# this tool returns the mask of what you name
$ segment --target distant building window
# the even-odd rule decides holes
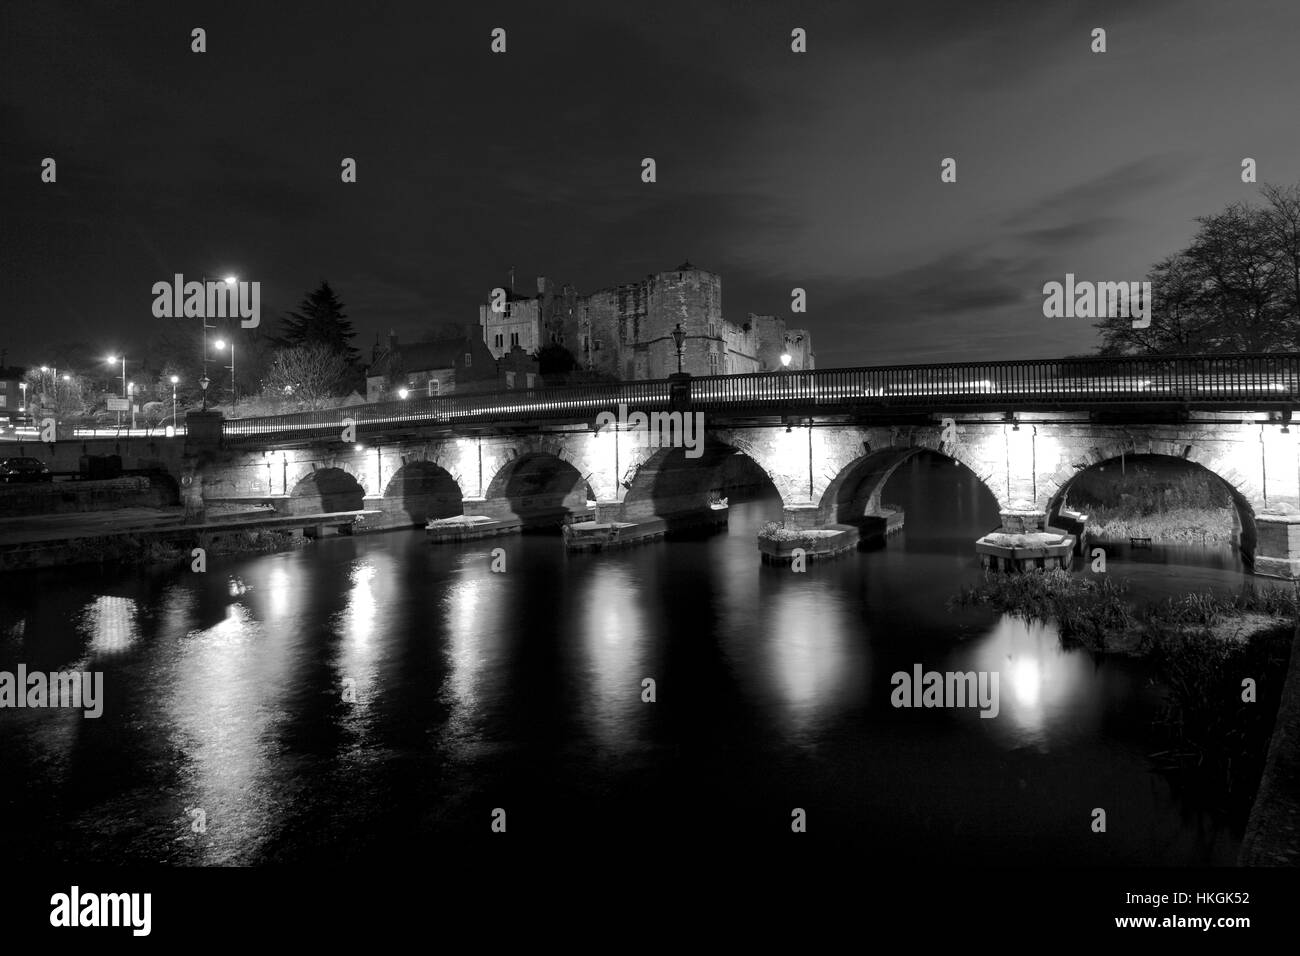
[[[499,349],[503,347],[504,337],[503,333],[496,333],[494,343],[495,347]]]
[[[427,386],[428,394],[430,397],[438,395],[439,391],[439,384],[437,380],[431,377],[428,381]]]
[[[510,335],[510,343],[512,347],[517,346],[520,344],[518,332],[511,332]]]
[[[601,340],[594,340],[593,346],[593,350],[597,351],[601,350]]]
[[[708,354],[710,372],[713,374],[717,374],[718,370],[718,358],[717,354],[712,352]]]
[[[505,373],[506,384],[507,388],[514,388],[515,385],[516,373],[512,371],[509,371]]]
[[[526,384],[528,389],[533,389],[535,386],[535,374],[530,372],[526,374]]]
[[[465,353],[465,357],[464,366],[468,368],[472,363],[472,353]]]

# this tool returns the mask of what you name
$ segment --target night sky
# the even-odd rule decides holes
[[[327,278],[347,306],[363,349],[390,327],[410,341],[442,322],[477,323],[478,303],[514,269],[523,292],[542,274],[589,292],[691,261],[722,276],[724,315],[741,321],[748,311],[789,314],[791,287],[807,288],[810,310],[791,324],[811,328],[819,366],[1058,356],[1095,350],[1091,320],[1043,318],[1041,285],[1072,271],[1081,279],[1134,280],[1191,238],[1195,218],[1258,192],[1239,178],[1242,157],[1258,160],[1260,183],[1300,181],[1300,3],[1278,2],[898,2],[574,4],[316,3],[7,3],[0,7],[0,342],[13,362],[40,364],[49,345],[80,341],[106,351],[140,349],[166,320],[151,316],[153,282],[230,273],[262,283],[264,324]],[[207,29],[208,53],[190,53],[192,27]],[[1092,27],[1107,28],[1108,53],[1090,52]],[[940,183],[940,160],[957,158],[958,182]],[[491,29],[507,29],[507,54],[489,52]],[[790,30],[808,30],[808,53],[790,52]],[[58,183],[39,181],[44,156],[58,160]],[[342,158],[358,160],[358,183],[340,182]],[[656,158],[658,183],[641,183],[641,158]]]

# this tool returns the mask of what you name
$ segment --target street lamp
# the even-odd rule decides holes
[[[404,387],[398,390],[398,394],[399,398],[403,400],[407,399],[409,395],[409,390]]]
[[[203,350],[202,361],[204,378],[207,377],[208,366],[207,329],[216,327],[208,324],[206,314],[202,317]],[[207,285],[210,282],[224,281],[229,286],[235,286],[238,277],[232,275],[224,277],[221,281],[204,275],[201,279],[204,291],[204,312],[206,313]]]
[[[169,378],[173,388],[173,427],[178,426],[177,415],[177,386],[179,382],[179,378],[177,375],[173,375]]]
[[[207,389],[211,383],[206,374],[199,380],[199,384],[202,390],[202,410],[207,411]]]
[[[228,367],[231,373],[232,412],[237,402],[236,388],[235,381],[235,347],[233,341],[230,344],[231,363]],[[214,344],[218,351],[224,350],[226,344],[224,340],[218,339]]]
[[[134,401],[134,382],[129,382],[127,389],[127,394],[131,412],[131,428],[133,431],[136,427],[136,404]]]
[[[682,327],[681,323],[678,323],[673,330],[672,335],[676,345],[678,364],[678,374],[681,374],[683,370],[684,343],[686,334]]]
[[[783,352],[780,356],[780,361],[783,367],[784,368],[788,368],[792,360],[792,356],[787,352]]]
[[[122,394],[125,399],[127,389],[126,374],[126,357],[124,354],[120,359],[122,370]],[[116,364],[119,360],[116,356],[109,356],[106,360],[108,364]],[[121,410],[119,408],[118,413],[118,425],[121,426],[122,420]]]

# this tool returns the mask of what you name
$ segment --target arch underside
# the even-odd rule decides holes
[[[1228,494],[1233,509],[1237,540],[1243,560],[1248,564],[1252,563],[1257,545],[1258,534],[1255,519],[1255,508],[1249,496],[1250,490],[1243,491],[1242,484],[1235,484],[1218,471],[1212,464],[1193,459],[1188,454],[1174,455],[1123,448],[1110,450],[1095,449],[1091,460],[1081,463],[1050,499],[1047,505],[1049,520],[1054,520],[1064,508],[1069,508],[1069,493],[1072,485],[1087,472],[1127,460],[1159,459],[1178,463],[1187,467],[1189,471],[1202,472],[1211,476],[1221,484]]]
[[[589,484],[574,466],[553,454],[541,452],[529,452],[513,459],[501,467],[489,483],[484,497],[489,507],[501,512],[501,516],[510,515],[524,520],[526,527],[561,524],[571,516],[585,516],[588,512]]]
[[[297,515],[361,510],[364,506],[364,489],[354,476],[340,467],[319,468],[300,479],[292,488],[287,506],[288,513]]]
[[[659,518],[668,519],[707,512],[722,493],[724,467],[730,458],[744,453],[722,442],[706,440],[698,457],[688,457],[684,448],[667,448],[655,450],[641,462],[629,482],[622,509],[623,520],[635,522]],[[755,462],[758,469],[771,484],[770,475]]]
[[[818,521],[825,525],[840,524],[860,524],[863,520],[884,514],[881,499],[883,490],[899,467],[919,454],[927,452],[959,464],[963,462],[941,451],[922,445],[903,447],[889,447],[865,454],[843,468],[830,483],[820,499],[818,510]],[[999,500],[995,491],[976,473],[972,472],[980,483],[995,501]]]
[[[447,470],[430,461],[411,461],[399,468],[384,488],[381,508],[392,521],[418,526],[430,520],[462,514],[462,493],[459,485]]]

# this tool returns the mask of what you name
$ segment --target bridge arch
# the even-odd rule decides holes
[[[463,497],[460,486],[450,472],[434,462],[426,460],[413,460],[405,463],[393,474],[384,488],[381,507],[392,519],[413,525],[422,525],[429,520],[461,514]]]
[[[515,515],[525,520],[525,526],[538,526],[563,523],[567,515],[586,515],[588,508],[587,501],[595,498],[590,485],[574,465],[555,454],[543,451],[529,451],[512,458],[501,466],[488,484],[484,497],[487,501],[499,503]]]
[[[707,434],[699,457],[689,457],[684,448],[650,448],[640,455],[624,480],[626,489],[622,512],[625,521],[641,521],[653,518],[696,516],[707,514],[712,504],[720,495],[724,467],[730,457],[744,454],[772,486],[776,487],[771,475],[753,458],[742,451]]]
[[[313,470],[302,477],[294,484],[289,497],[288,508],[289,514],[311,514],[329,512],[362,510],[365,490],[353,474],[341,468],[332,466]]]
[[[1239,545],[1243,561],[1249,566],[1253,564],[1258,538],[1254,502],[1260,501],[1259,491],[1250,480],[1244,479],[1234,466],[1230,455],[1215,455],[1190,444],[1183,446],[1182,454],[1136,449],[1132,446],[1111,445],[1096,448],[1077,460],[1075,468],[1063,482],[1048,503],[1048,515],[1053,518],[1064,508],[1072,506],[1069,495],[1079,479],[1089,472],[1114,467],[1123,467],[1129,463],[1140,466],[1144,461],[1157,460],[1183,465],[1188,473],[1198,472],[1211,476],[1225,491],[1234,516],[1235,544]]]
[[[865,453],[841,468],[827,486],[818,503],[817,520],[821,525],[858,523],[865,517],[883,514],[881,493],[899,467],[919,454],[928,453],[939,456],[969,469],[979,483],[1001,507],[1002,503],[996,491],[970,462],[962,460],[961,446],[932,447],[926,443],[909,446],[890,446]]]

